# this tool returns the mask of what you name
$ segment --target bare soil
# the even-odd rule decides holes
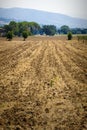
[[[19,39],[15,39],[12,41],[7,41],[0,38],[0,130],[87,130],[87,43],[82,43],[77,41],[76,39],[69,41],[64,37],[31,37],[25,41]]]

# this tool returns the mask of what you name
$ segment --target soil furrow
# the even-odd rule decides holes
[[[46,36],[40,37],[31,37],[25,41],[6,41],[0,42],[0,104],[0,129],[3,130],[61,130],[86,130],[87,128],[86,118],[87,116],[87,73],[87,44],[77,42],[76,40],[68,41],[67,42],[66,37],[44,37]]]

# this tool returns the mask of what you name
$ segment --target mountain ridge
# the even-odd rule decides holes
[[[20,8],[16,7],[17,8],[0,8],[0,18],[9,19],[10,19],[9,23],[11,20],[20,21],[34,21],[42,25],[47,24],[52,24],[58,26],[56,27],[61,27],[63,25],[67,25],[72,28],[87,28],[87,20],[85,19],[77,18],[73,17],[63,14],[51,12],[39,10],[33,9]],[[1,19],[0,22],[1,24]],[[2,22],[4,22],[3,20]]]

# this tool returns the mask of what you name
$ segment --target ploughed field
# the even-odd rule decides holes
[[[67,41],[65,38],[53,37],[31,37],[25,41],[19,40],[21,39],[16,39],[12,41],[8,41],[1,39],[0,42],[0,130],[87,130],[87,43],[79,42],[76,40]]]

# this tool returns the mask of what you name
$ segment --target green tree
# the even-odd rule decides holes
[[[8,31],[12,31],[11,30],[9,26],[10,25],[4,25],[3,29],[4,28],[7,34]]]
[[[43,32],[47,35],[55,35],[57,31],[56,28],[56,26],[52,25],[44,25],[43,28]]]
[[[67,25],[63,25],[62,27],[61,25],[61,31],[63,34],[67,34],[70,30],[70,29]]]
[[[67,36],[68,36],[68,40],[71,40],[72,38],[72,33],[70,31]]]
[[[18,35],[19,30],[18,27],[18,23],[14,22],[16,21],[11,21],[8,25],[4,25],[4,30],[5,28],[6,33],[10,31],[12,31],[14,35]]]
[[[39,24],[35,22],[29,22],[28,25],[30,29],[30,32],[33,34],[31,35],[39,34],[40,30],[41,29]]]
[[[22,21],[24,22],[19,22],[18,24],[19,32],[19,36],[21,36],[24,31],[28,31],[29,30],[28,23],[27,21]]]
[[[11,21],[9,24],[9,28],[10,30],[8,31],[12,31],[14,35],[18,35],[18,30],[19,32],[18,27],[18,23],[14,22],[16,21]]]
[[[6,36],[9,41],[11,41],[13,37],[13,32],[11,31],[9,31]]]
[[[28,31],[23,31],[22,35],[24,39],[24,42],[25,40],[28,36]]]

